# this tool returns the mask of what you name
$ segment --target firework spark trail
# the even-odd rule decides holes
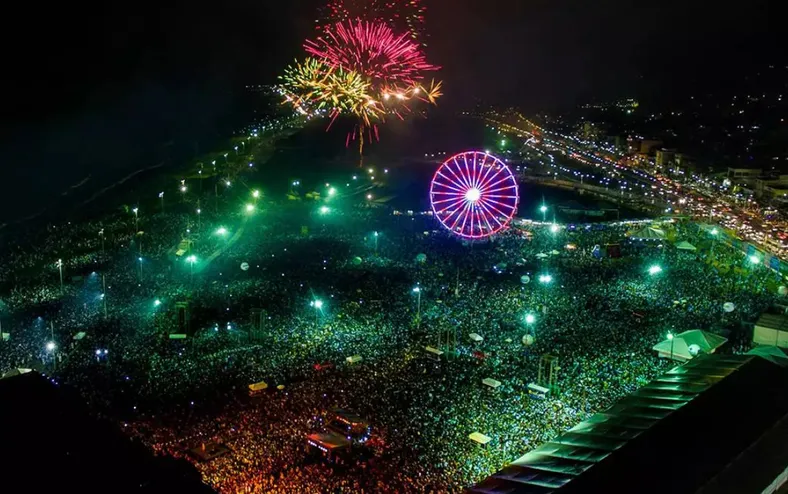
[[[333,66],[341,67],[345,70],[358,72],[374,80],[384,82],[400,82],[412,85],[423,78],[423,72],[439,70],[438,66],[429,64],[419,46],[408,38],[407,34],[396,35],[387,25],[358,20],[342,23],[338,23],[326,31],[324,35],[315,40],[307,40],[304,45],[307,52]]]
[[[339,22],[359,19],[390,25],[397,33],[407,33],[413,40],[423,40],[425,33],[424,29],[426,8],[422,4],[420,0],[329,0],[321,12],[320,19],[316,20],[317,31],[324,32],[332,26]]]

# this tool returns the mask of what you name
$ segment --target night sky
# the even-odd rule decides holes
[[[203,146],[226,135],[241,116],[245,84],[272,83],[285,65],[301,53],[301,41],[312,32],[318,1],[227,0],[218,3],[165,1],[91,3],[20,3],[4,19],[4,94],[0,150],[3,161],[0,180],[14,175],[20,186],[0,203],[0,207],[36,186],[45,195],[100,169],[129,169],[167,158],[166,145],[178,150]],[[428,57],[442,67],[445,93],[441,106],[464,109],[477,101],[519,106],[528,111],[570,107],[594,98],[652,95],[666,96],[711,84],[723,87],[737,73],[781,55],[776,2],[753,1],[744,3],[677,0],[642,2],[627,0],[423,0],[427,7]],[[41,176],[48,176],[60,187],[41,187]]]

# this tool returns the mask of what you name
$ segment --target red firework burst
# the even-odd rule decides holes
[[[408,32],[413,40],[423,40],[425,33],[424,29],[426,8],[421,4],[421,0],[328,0],[324,7],[320,9],[320,17],[316,22],[317,29],[322,32],[339,22],[358,19],[387,24],[397,33]]]
[[[428,63],[418,44],[412,41],[408,33],[396,35],[386,24],[357,20],[346,22],[341,22],[328,29],[316,41],[306,40],[304,47],[307,52],[316,57],[326,60],[330,65],[337,66],[363,74],[379,82],[400,82],[411,84],[422,79],[424,71],[433,71],[440,68]]]

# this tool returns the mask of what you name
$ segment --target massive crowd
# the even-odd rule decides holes
[[[454,492],[478,480],[649,381],[669,366],[650,350],[668,332],[699,328],[725,334],[731,342],[723,351],[745,351],[748,339],[742,321],[751,321],[773,302],[775,275],[766,268],[754,269],[721,243],[710,254],[708,236],[693,223],[667,225],[670,235],[701,247],[692,253],[675,249],[671,242],[646,244],[627,240],[632,224],[618,223],[553,230],[545,225],[518,224],[493,242],[464,244],[441,232],[429,215],[393,215],[386,210],[355,206],[350,196],[326,214],[315,213],[316,204],[260,201],[251,215],[229,197],[215,210],[205,209],[198,223],[188,203],[165,213],[117,211],[97,221],[54,226],[4,248],[1,272],[0,319],[10,338],[0,343],[0,370],[34,366],[77,389],[100,415],[108,416],[158,454],[191,457],[207,484],[222,492]],[[349,466],[333,467],[304,454],[304,439],[334,406],[355,411],[373,424],[372,458]],[[537,380],[540,358],[548,354],[557,357],[555,394],[545,400],[530,399],[525,386]],[[209,443],[223,443],[230,452],[209,462],[193,459],[187,451]],[[170,339],[167,335],[184,331],[177,316],[176,303],[188,304],[188,339]],[[620,244],[621,256],[594,256],[595,245]],[[265,380],[270,389],[257,397],[248,397],[247,384]],[[473,431],[493,438],[486,448],[468,440]],[[427,345],[445,350],[439,361],[428,358]],[[481,383],[484,378],[498,379],[502,386],[493,391]],[[61,289],[57,259],[63,259],[64,284]],[[734,302],[736,311],[726,316],[723,303]],[[654,263],[664,268],[657,276],[647,272]],[[345,359],[356,354],[364,360],[351,364]]]

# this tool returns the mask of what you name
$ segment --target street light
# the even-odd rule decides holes
[[[670,351],[670,359],[673,360],[674,350],[674,336],[672,332],[668,332],[667,337],[670,342],[671,342]]]
[[[46,344],[46,350],[50,352],[53,352],[56,348],[56,344],[53,342],[51,341]]]
[[[322,311],[323,305],[323,301],[319,299],[314,299],[310,304],[311,306],[315,308],[316,326],[319,324],[319,316]]]
[[[135,233],[139,231],[138,228],[138,207],[134,207],[132,210],[135,216]]]
[[[328,193],[329,196],[334,196],[336,193],[336,189],[334,187],[330,187],[332,188],[329,188]]]
[[[253,204],[247,204],[245,208],[247,213],[251,213],[254,212],[255,208]]]
[[[761,261],[759,257],[755,255],[751,255],[750,257],[749,255],[749,261],[753,264],[755,265],[760,264]]]
[[[63,290],[63,264],[62,259],[58,259],[57,263],[56,264],[59,269],[60,283],[60,287],[61,293]]]
[[[255,190],[252,192],[252,196],[256,199],[260,197],[260,193],[259,190]]]
[[[417,294],[417,329],[421,328],[420,327],[420,306],[421,290],[419,286],[417,286],[412,289],[412,292]]]
[[[648,270],[649,274],[653,276],[654,275],[661,273],[663,270],[660,265],[652,265]]]
[[[320,214],[324,215],[329,213],[330,212],[330,208],[327,206],[321,206],[320,210]]]
[[[530,314],[526,314],[525,319],[526,324],[530,325],[534,324],[535,320],[535,316],[533,314],[529,313]]]
[[[559,226],[554,223],[550,226],[550,229],[551,233],[557,233],[559,230]]]
[[[139,280],[141,283],[142,279],[142,265],[143,259],[142,257],[138,257],[139,273]]]
[[[552,282],[553,280],[552,276],[548,274],[544,274],[539,276],[539,282],[543,284],[548,284]]]
[[[227,234],[227,229],[224,227],[219,227],[216,232],[217,235],[223,236]]]
[[[158,299],[157,298],[154,302],[154,307],[156,307],[160,306],[162,302]]]
[[[539,209],[542,212],[543,216],[543,222],[547,221],[546,220],[546,213],[548,209],[548,207],[547,206],[543,204]]]
[[[190,277],[192,281],[193,279],[193,267],[197,260],[196,256],[194,255],[190,255],[186,259],[190,266]]]
[[[373,232],[373,236],[375,244],[375,253],[377,256],[378,248],[378,243],[379,233],[380,232],[377,231]]]

